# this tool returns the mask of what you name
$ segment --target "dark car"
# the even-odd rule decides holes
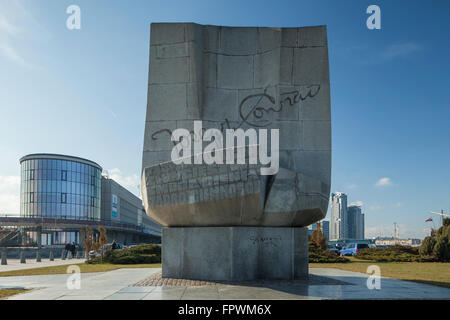
[[[338,247],[334,246],[328,246],[328,250],[336,254],[337,255],[341,254],[340,253],[340,249]]]

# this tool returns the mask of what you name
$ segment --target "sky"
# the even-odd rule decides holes
[[[366,220],[366,236],[392,236],[394,221],[398,224],[400,237],[424,237],[430,228],[439,226],[441,219],[428,211],[450,210],[450,40],[450,2],[445,0],[425,1],[299,1],[229,1],[75,0],[0,0],[0,213],[19,213],[20,170],[19,158],[26,154],[43,152],[67,154],[87,158],[100,164],[109,175],[138,196],[139,190],[147,94],[150,22],[192,22],[212,25],[293,27],[327,24],[330,70],[332,125],[332,192],[346,192],[349,203],[361,204]],[[381,11],[381,30],[369,30],[366,25],[368,5],[377,4]],[[81,30],[68,30],[66,8],[77,4],[81,10]],[[432,215],[434,222],[424,223]]]

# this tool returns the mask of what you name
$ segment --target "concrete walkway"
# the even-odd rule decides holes
[[[77,290],[67,290],[66,281],[70,275],[58,275],[11,277],[0,277],[0,287],[15,287],[36,288],[30,292],[14,296],[9,299],[16,300],[27,299],[58,300],[75,300],[79,299],[88,300],[135,300],[180,299],[184,300],[197,299],[450,299],[450,289],[417,283],[386,278],[381,278],[381,290],[369,290],[366,285],[368,275],[366,274],[326,268],[310,268],[310,274],[317,278],[326,278],[345,282],[345,284],[316,284],[310,285],[306,283],[273,282],[269,284],[239,285],[218,284],[203,286],[160,286],[136,287],[132,285],[162,270],[158,268],[150,269],[143,268],[141,269],[122,269],[101,273],[89,273],[81,274],[81,288]]]
[[[86,259],[68,259],[64,260],[60,259],[55,259],[53,262],[48,259],[44,259],[40,262],[36,262],[36,259],[27,259],[25,264],[21,264],[19,259],[8,259],[7,265],[0,265],[0,272],[9,271],[29,269],[54,266],[65,265],[84,263]]]

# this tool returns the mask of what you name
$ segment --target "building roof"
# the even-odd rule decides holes
[[[61,160],[72,161],[87,164],[95,167],[102,171],[102,167],[98,164],[97,163],[87,159],[79,157],[67,155],[58,154],[44,153],[34,153],[36,154],[31,154],[23,156],[19,161],[21,163],[26,160],[39,159],[52,159]]]

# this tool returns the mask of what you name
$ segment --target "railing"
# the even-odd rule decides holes
[[[0,217],[0,226],[2,222],[4,223],[26,223],[24,222],[47,224],[45,225],[58,224],[69,224],[71,223],[79,225],[92,225],[108,227],[112,228],[116,228],[132,230],[143,233],[151,234],[150,230],[146,228],[132,224],[127,223],[115,222],[110,220],[106,220],[91,218],[79,218],[71,216],[48,217],[37,215],[31,215],[23,216],[15,214],[2,214]]]

